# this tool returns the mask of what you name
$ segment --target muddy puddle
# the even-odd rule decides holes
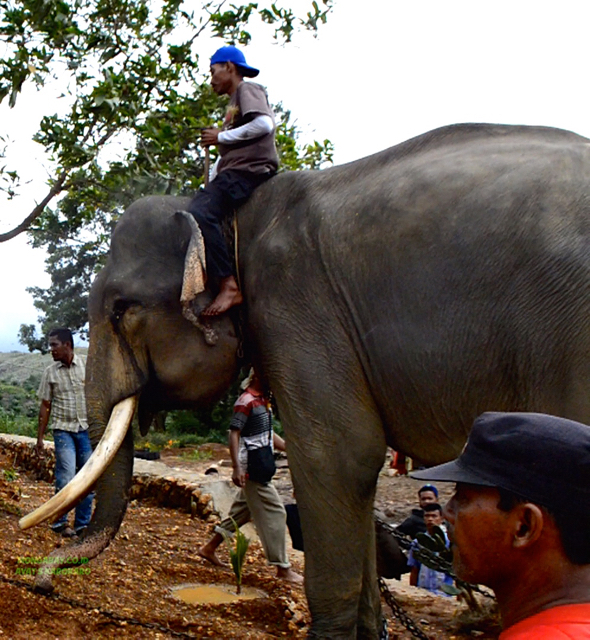
[[[250,600],[258,598],[264,598],[268,595],[262,590],[247,586],[242,586],[240,594],[236,593],[236,585],[222,584],[188,584],[181,585],[172,589],[173,596],[189,604],[215,604],[228,603],[243,600]]]

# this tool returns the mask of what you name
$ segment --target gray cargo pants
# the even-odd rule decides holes
[[[223,534],[223,531],[232,535],[236,532],[231,517],[240,528],[252,519],[262,544],[266,558],[269,564],[288,569],[291,566],[287,556],[286,547],[286,512],[277,490],[272,483],[260,484],[246,479],[246,485],[238,493],[230,509],[228,516],[215,528],[216,532]]]

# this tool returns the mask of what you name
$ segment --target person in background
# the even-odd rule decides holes
[[[433,485],[428,484],[420,488],[418,492],[419,508],[412,509],[411,515],[402,522],[397,528],[399,532],[414,538],[420,533],[426,533],[427,527],[424,518],[424,507],[428,504],[437,503],[438,499],[438,489]]]
[[[437,571],[421,563],[415,558],[414,553],[418,546],[418,542],[414,540],[410,549],[408,560],[408,566],[411,567],[410,574],[410,584],[427,590],[437,595],[448,597],[450,596],[441,589],[442,584],[453,585],[453,578],[442,572]],[[439,527],[445,537],[446,547],[450,546],[443,522],[442,507],[437,503],[429,503],[424,506],[424,520],[426,527],[426,532],[429,536],[433,536],[435,527]]]
[[[209,541],[197,550],[199,556],[217,566],[225,566],[215,553],[217,549],[227,535],[232,536],[235,530],[234,521],[239,528],[252,519],[262,544],[267,561],[277,567],[277,577],[290,582],[299,583],[303,582],[303,577],[291,569],[286,550],[286,512],[280,497],[271,480],[263,483],[253,481],[247,474],[248,451],[269,445],[284,452],[285,444],[282,438],[273,431],[269,403],[260,380],[253,371],[245,383],[246,388],[234,405],[234,413],[230,426],[229,443],[233,469],[232,480],[240,490],[233,502],[227,517],[215,528],[215,532]]]
[[[487,585],[495,592],[504,628],[499,640],[590,640],[590,427],[568,419],[537,413],[489,413],[476,418],[463,453],[454,461],[412,474],[416,479],[457,483],[455,493],[444,509],[453,553],[453,566],[457,577],[471,583]]]
[[[408,476],[408,458],[403,454],[395,450],[391,449],[391,458],[389,468],[389,475],[394,476]]]
[[[71,331],[65,328],[56,328],[49,333],[49,346],[54,362],[46,368],[42,376],[38,393],[41,403],[38,421],[38,435],[35,450],[41,458],[44,454],[44,436],[49,422],[53,433],[55,452],[55,489],[56,493],[65,487],[91,456],[92,450],[88,432],[84,386],[85,378],[86,357],[74,353],[73,337]],[[91,520],[93,496],[91,492],[76,505],[73,530],[69,525],[67,512],[51,525],[54,532],[64,537],[73,537],[81,535]]]

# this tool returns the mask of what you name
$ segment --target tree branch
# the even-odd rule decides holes
[[[51,200],[63,190],[63,186],[67,178],[67,172],[63,171],[46,196],[20,224],[10,231],[2,234],[0,234],[0,242],[5,242],[15,237],[21,233],[29,229],[31,225],[42,213]]]
[[[0,243],[7,241],[28,230],[33,222],[41,215],[45,208],[54,197],[70,185],[65,185],[68,175],[68,171],[62,171],[54,185],[50,190],[47,195],[19,225],[10,231],[0,235]],[[97,152],[110,138],[116,131],[116,127],[109,127],[104,134],[95,145]],[[92,124],[82,140],[82,144],[88,140],[97,121],[96,116]]]

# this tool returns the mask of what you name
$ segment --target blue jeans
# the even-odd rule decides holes
[[[55,448],[55,485],[56,493],[65,487],[91,456],[92,450],[87,430],[76,433],[55,429],[53,433]],[[74,529],[78,532],[89,524],[91,518],[94,493],[90,493],[77,504],[75,511]],[[68,524],[68,514],[66,513],[51,525],[54,530],[59,530]]]

